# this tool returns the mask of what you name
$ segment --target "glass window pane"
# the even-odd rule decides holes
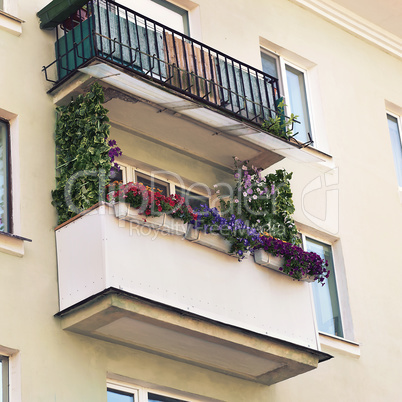
[[[107,390],[107,402],[134,402],[134,396],[120,391],[111,390]]]
[[[402,147],[400,134],[400,130],[398,124],[398,120],[394,117],[390,115],[387,115],[389,131],[390,132],[391,142],[394,160],[396,170],[397,174],[398,183],[399,187],[402,187]]]
[[[185,402],[185,401],[174,398],[169,397],[155,394],[149,393],[148,394],[148,402]]]
[[[139,184],[140,183],[154,191],[158,191],[163,195],[168,196],[169,194],[169,187],[168,183],[162,181],[154,178],[150,176],[138,173],[136,175],[136,180]]]
[[[187,35],[189,35],[188,12],[185,10],[173,4],[163,0],[134,0],[120,0],[118,3],[136,11],[141,14],[171,28]]]
[[[262,69],[265,73],[270,75],[276,78],[278,78],[278,72],[277,59],[265,53],[261,53],[262,63]]]
[[[331,246],[306,237],[306,247],[307,251],[316,253],[329,262],[328,268],[331,272],[329,278],[325,280],[324,286],[316,282],[312,283],[318,330],[321,332],[342,337],[343,337],[343,331],[340,313],[339,301],[338,297]]]
[[[203,196],[185,189],[184,189],[177,186],[175,188],[176,195],[177,194],[184,198],[187,205],[189,205],[194,209],[198,208],[202,205],[206,205],[209,206],[209,201],[208,197]]]
[[[9,386],[9,380],[8,357],[2,356],[0,356],[0,402],[8,402],[9,400],[8,390]]]
[[[9,231],[9,219],[8,190],[8,149],[8,138],[7,127],[6,123],[0,121],[0,231]]]
[[[290,66],[286,65],[286,73],[289,96],[288,104],[289,102],[290,109],[293,114],[298,116],[297,120],[302,124],[295,124],[294,133],[298,132],[296,139],[301,142],[307,142],[309,139],[308,133],[311,133],[310,121],[309,117],[305,85],[304,74]]]

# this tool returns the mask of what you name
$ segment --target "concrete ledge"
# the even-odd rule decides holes
[[[0,232],[0,251],[8,254],[20,257],[24,256],[24,241],[28,241],[31,242],[32,240],[19,236],[11,234],[4,232]]]

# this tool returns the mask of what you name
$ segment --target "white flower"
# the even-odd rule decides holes
[[[243,196],[246,197],[247,196],[247,192],[243,192]]]
[[[252,199],[253,198],[255,200],[258,198],[257,195],[253,195]]]

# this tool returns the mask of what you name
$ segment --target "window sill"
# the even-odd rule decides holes
[[[341,338],[336,336],[330,335],[323,333],[319,333],[319,341],[324,350],[324,351],[328,349],[331,351],[335,350],[339,352],[356,357],[360,357],[360,346],[358,343]]]
[[[0,10],[0,29],[7,31],[12,34],[18,36],[22,35],[22,24],[24,21],[3,11]]]
[[[22,257],[24,254],[24,241],[28,241],[31,242],[32,240],[19,236],[0,231],[0,251],[14,256]]]

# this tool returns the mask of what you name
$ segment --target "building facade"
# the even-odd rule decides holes
[[[402,33],[400,23],[402,5],[390,2],[283,0],[258,1],[122,0],[117,3],[107,0],[4,0],[0,2],[0,245],[0,332],[1,402],[245,401],[397,401],[402,399],[399,383],[402,321],[400,286],[402,223]],[[250,254],[241,262],[205,240],[163,215],[160,221],[138,219],[129,210],[102,201],[59,226],[51,195],[62,166],[55,147],[56,109],[89,92],[95,82],[103,88],[111,135],[121,149],[117,180],[148,183],[166,194],[181,194],[194,208],[202,204],[217,206],[216,190],[233,184],[233,156],[263,169],[265,176],[281,168],[293,173],[291,184],[295,208],[294,217],[304,250],[327,259],[331,274],[324,285],[295,280],[256,262]],[[296,115],[290,136],[263,124]]]

